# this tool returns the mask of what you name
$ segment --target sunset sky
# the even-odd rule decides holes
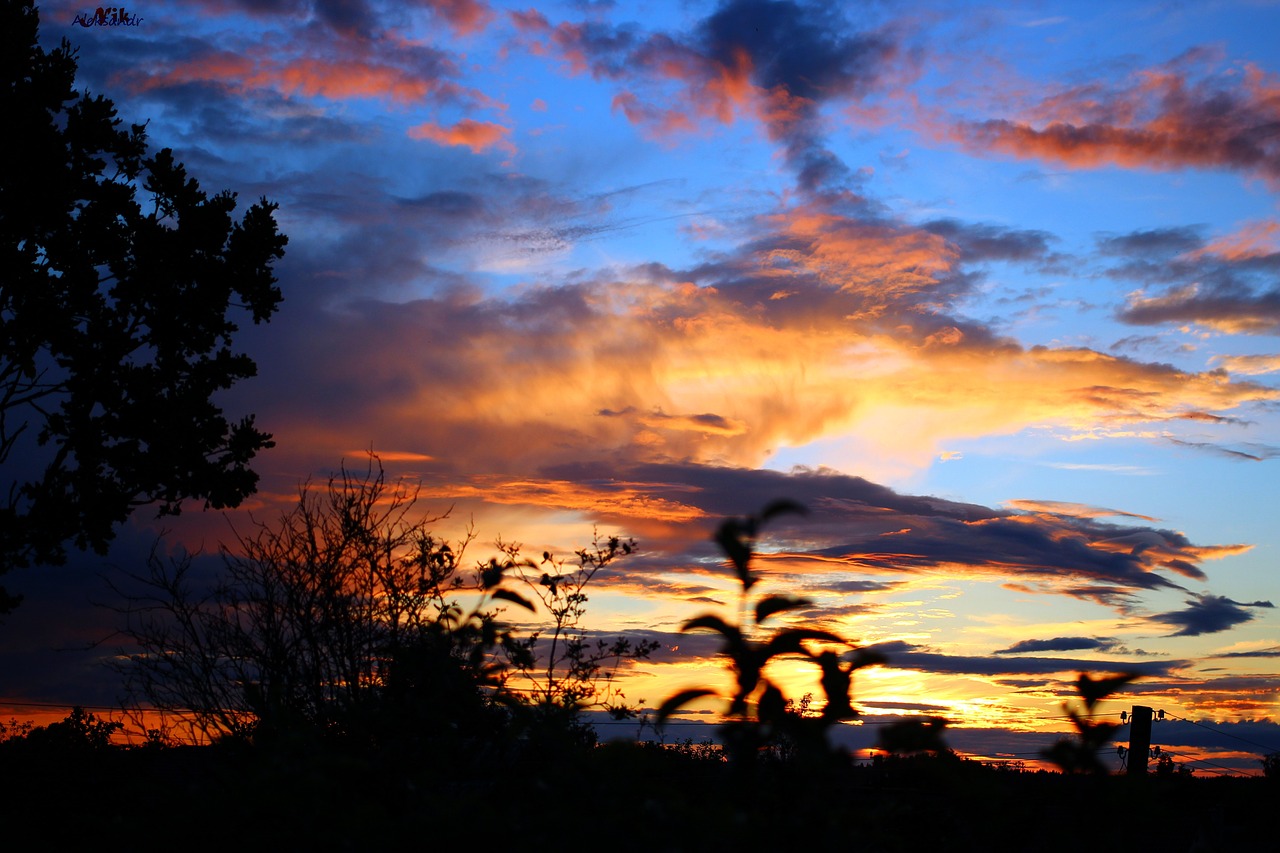
[[[40,39],[49,48],[65,37],[79,48],[79,85],[113,98],[125,121],[144,122],[153,148],[171,147],[205,189],[274,200],[289,250],[277,269],[285,301],[270,325],[242,327],[238,343],[258,361],[259,376],[224,395],[228,413],[253,412],[278,445],[258,458],[262,491],[245,506],[265,518],[290,499],[298,483],[377,451],[390,472],[423,481],[426,510],[453,513],[438,529],[454,536],[472,518],[484,544],[497,537],[566,553],[599,531],[634,536],[642,549],[599,580],[589,607],[593,625],[660,639],[663,651],[627,683],[651,707],[676,690],[722,677],[711,635],[678,635],[682,620],[734,602],[732,583],[708,538],[718,520],[784,497],[807,504],[810,516],[776,523],[762,567],[770,589],[805,594],[817,604],[799,617],[889,652],[890,665],[858,674],[854,698],[870,723],[921,710],[952,719],[956,747],[985,756],[1034,754],[1079,671],[1139,670],[1146,676],[1107,710],[1143,704],[1219,728],[1163,723],[1154,741],[1213,765],[1256,772],[1262,747],[1280,750],[1280,523],[1280,40],[1280,4],[1265,1],[1017,3],[574,2],[508,5],[470,0],[209,0],[128,5],[137,27],[81,27],[76,3],[44,3]],[[137,564],[162,526],[142,510],[106,559],[76,554],[67,568],[8,575],[28,600],[0,629],[0,698],[45,702],[110,702],[113,677],[94,664],[115,647],[81,648],[111,632],[99,575]],[[215,548],[228,522],[197,507],[167,524],[166,548]],[[800,666],[783,677],[794,695],[814,688]],[[870,745],[874,725],[841,733],[852,745]]]

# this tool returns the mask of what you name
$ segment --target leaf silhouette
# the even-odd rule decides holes
[[[732,647],[741,647],[742,635],[738,628],[729,624],[719,617],[713,614],[704,614],[685,622],[681,627],[681,632],[687,632],[699,629],[706,629],[715,631],[723,635]]]
[[[755,622],[759,624],[774,614],[802,607],[810,606],[814,603],[811,599],[782,595],[771,595],[760,600],[755,607]]]
[[[783,720],[786,714],[786,700],[781,691],[774,684],[766,682],[766,686],[757,706],[757,715],[761,722],[768,723],[777,723]]]
[[[1120,688],[1140,677],[1138,673],[1131,672],[1095,680],[1086,673],[1081,672],[1077,680],[1077,690],[1087,706],[1091,707]]]
[[[780,499],[772,502],[765,507],[760,516],[762,521],[766,521],[783,514],[795,514],[803,516],[808,514],[808,508],[797,502],[786,499]]]
[[[841,638],[829,632],[817,629],[798,628],[777,631],[764,647],[764,660],[777,655],[783,654],[806,653],[802,643],[806,640],[811,640],[844,644]]]
[[[849,719],[858,715],[850,703],[851,677],[853,666],[845,667],[841,666],[839,658],[833,651],[825,651],[817,656],[816,661],[822,669],[821,686],[828,700],[822,714],[823,718],[829,720]]]
[[[749,538],[754,532],[747,533],[737,519],[726,519],[719,527],[714,538],[729,559],[734,565],[735,571],[745,590],[749,590],[756,581],[750,576],[749,563],[752,553],[751,548],[743,542],[742,536],[745,532]]]
[[[693,688],[681,691],[664,701],[657,711],[657,724],[661,726],[680,707],[705,696],[713,696],[717,695],[716,691],[706,688]]]
[[[487,566],[484,567],[480,573],[482,584],[485,589],[490,589],[502,582],[504,572],[506,567],[501,564],[495,559],[491,558]]]
[[[515,592],[505,589],[497,589],[492,592],[492,598],[504,600],[518,605],[532,612],[536,612],[534,605],[528,600]]]

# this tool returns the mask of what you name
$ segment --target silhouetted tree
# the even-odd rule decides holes
[[[42,753],[51,758],[61,755],[99,752],[112,746],[112,735],[124,728],[121,722],[104,720],[76,705],[64,720],[38,727],[28,724],[15,730],[14,736],[2,741],[9,752],[21,750],[31,753]]]
[[[178,513],[184,500],[197,499],[214,508],[235,506],[256,487],[257,476],[248,466],[257,451],[273,444],[248,416],[233,424],[211,400],[212,394],[256,373],[254,361],[231,347],[238,317],[267,321],[282,298],[271,269],[287,242],[271,216],[277,206],[263,199],[236,221],[234,193],[206,194],[167,148],[149,156],[143,125],[123,129],[111,100],[75,90],[76,55],[67,41],[48,53],[37,43],[38,15],[32,3],[0,0],[0,113],[9,129],[5,169],[0,170],[0,459],[0,572],[35,563],[62,563],[67,543],[104,552],[117,526],[139,505],[157,504],[161,513]],[[18,603],[0,588],[0,614]]]

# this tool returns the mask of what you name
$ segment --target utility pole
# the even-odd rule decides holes
[[[1147,770],[1149,750],[1150,749],[1153,712],[1152,708],[1145,706],[1133,706],[1130,721],[1130,738],[1127,773],[1131,776],[1145,775]]]

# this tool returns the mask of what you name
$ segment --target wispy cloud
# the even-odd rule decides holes
[[[1264,354],[1260,355],[1216,356],[1211,359],[1211,364],[1219,365],[1228,372],[1246,375],[1262,375],[1280,372],[1280,354]]]

